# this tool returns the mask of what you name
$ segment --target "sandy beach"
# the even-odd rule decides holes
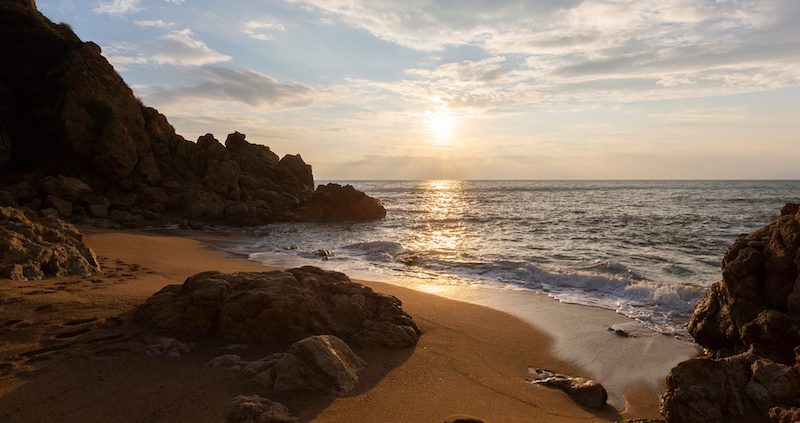
[[[149,357],[143,353],[157,337],[133,323],[129,312],[164,285],[182,282],[186,277],[203,270],[238,271],[270,271],[263,265],[232,257],[190,238],[142,232],[97,232],[86,228],[88,244],[98,253],[103,273],[95,277],[4,283],[0,290],[2,331],[0,335],[0,420],[9,422],[48,421],[222,421],[232,396],[244,393],[259,393],[259,387],[224,370],[202,368],[206,361],[225,352],[225,344],[211,339],[195,343],[192,351],[179,358]],[[575,338],[575,321],[592,321],[594,326],[606,324],[593,308],[563,305],[542,296],[538,305],[553,304],[548,314],[555,317],[538,327],[509,314],[490,308],[384,283],[359,280],[377,291],[397,296],[425,333],[414,350],[355,349],[368,363],[355,390],[341,399],[325,395],[270,395],[286,404],[302,421],[338,422],[353,421],[436,422],[454,414],[471,414],[489,421],[614,421],[621,418],[658,417],[657,404],[660,389],[646,378],[625,386],[624,400],[611,388],[612,404],[599,412],[581,408],[560,391],[525,383],[527,366],[542,367],[575,376],[606,378],[617,385],[607,374],[611,365],[653,378],[658,366],[635,372],[631,365],[614,359],[626,340],[609,333],[601,333],[604,345],[594,345],[589,351],[604,351],[605,360],[585,361],[586,352],[566,350],[581,346],[568,339]],[[576,317],[562,333],[573,334],[560,340],[553,336],[555,321],[564,316],[552,313],[556,308]],[[242,352],[243,357],[252,359],[286,348],[282,345],[257,346]],[[466,292],[462,299],[475,300],[475,292]],[[599,338],[585,338],[583,348]]]

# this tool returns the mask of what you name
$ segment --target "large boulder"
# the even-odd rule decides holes
[[[325,185],[320,185],[308,201],[299,212],[300,219],[310,221],[362,221],[380,219],[386,217],[386,211],[382,204],[377,200],[356,189],[350,185],[343,186],[339,184],[331,183]]]
[[[99,270],[99,265],[92,250],[83,243],[82,234],[73,226],[64,222],[52,213],[45,213],[40,216],[28,210],[9,207],[0,207],[0,278],[19,280],[38,279],[63,276],[87,276]]]
[[[800,276],[800,204],[787,204],[776,221],[748,235],[741,235],[725,254],[722,263],[722,280],[713,285],[696,307],[689,323],[689,331],[698,343],[706,349],[708,356],[685,361],[672,369],[667,379],[667,391],[662,398],[661,411],[669,422],[745,422],[792,421],[800,404]]]
[[[375,293],[372,289],[353,282],[344,274],[308,266],[284,271],[227,274],[216,272],[205,272],[190,277],[181,285],[168,285],[148,299],[136,312],[139,319],[167,332],[188,335],[216,335],[227,340],[245,343],[293,342],[312,335],[332,334],[360,346],[381,346],[391,348],[403,348],[415,345],[420,332],[412,318],[402,310],[400,300],[392,296]]]

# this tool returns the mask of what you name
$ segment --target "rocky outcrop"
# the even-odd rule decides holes
[[[376,293],[372,289],[353,282],[344,274],[307,266],[285,271],[225,274],[217,272],[205,272],[190,277],[181,285],[169,285],[148,299],[137,311],[137,318],[167,332],[188,335],[215,335],[231,341],[248,343],[293,342],[308,336],[325,334],[336,335],[358,346],[379,346],[391,348],[403,348],[415,345],[420,332],[412,318],[402,310],[400,301],[394,297]]]
[[[722,280],[712,286],[696,307],[689,324],[689,330],[697,342],[707,350],[709,356],[686,361],[673,368],[667,379],[667,391],[662,398],[662,413],[669,422],[734,422],[793,421],[800,403],[800,276],[800,204],[787,204],[776,221],[748,235],[741,235],[725,254],[722,263]]]
[[[29,210],[9,207],[0,207],[0,278],[19,280],[38,279],[63,276],[87,276],[99,270],[99,265],[92,250],[84,244],[82,234],[73,226],[62,221],[53,210],[47,210],[38,215]]]
[[[208,133],[193,143],[176,134],[166,117],[153,108],[145,107],[103,56],[97,44],[80,40],[67,24],[55,24],[38,12],[32,0],[13,0],[0,3],[0,56],[9,59],[0,61],[0,188],[12,195],[16,202],[32,209],[55,208],[63,219],[109,219],[121,227],[140,226],[184,218],[241,225],[254,225],[297,219],[297,211],[315,194],[311,167],[298,155],[278,156],[265,146],[246,142],[244,134],[230,133],[224,145]],[[65,190],[46,181],[52,179],[82,186],[79,192]],[[338,209],[325,215],[327,220],[342,216],[353,218]],[[347,192],[347,200],[368,204],[366,199],[353,197],[354,190]],[[355,212],[366,209],[359,204]]]
[[[298,213],[301,220],[318,221],[341,221],[345,220],[360,221],[380,219],[386,217],[386,210],[379,201],[357,190],[351,185],[344,186],[333,183],[319,186],[309,200]]]
[[[268,388],[278,391],[302,390],[327,392],[339,395],[344,395],[352,390],[358,380],[357,372],[365,367],[366,363],[354,353],[344,341],[337,337],[328,335],[319,335],[305,338],[293,344],[286,353],[278,353],[253,361],[242,360],[240,356],[229,354],[220,356],[208,362],[205,367],[219,367],[251,376],[254,382]]]
[[[288,409],[282,404],[257,395],[239,395],[232,399],[231,409],[227,418],[227,423],[293,423],[297,421],[296,417],[292,416]]]
[[[571,377],[544,369],[536,368],[529,368],[530,377],[527,382],[535,384],[556,388],[560,389],[570,396],[574,401],[583,406],[594,409],[599,409],[605,407],[608,397],[607,391],[601,384],[595,381],[578,377]]]
[[[789,204],[782,211],[782,215],[774,222],[748,235],[741,235],[726,253],[722,261],[722,280],[714,285],[697,305],[688,326],[689,331],[698,343],[707,349],[712,356],[721,357],[744,352],[753,347],[755,354],[786,364],[794,363],[794,348],[800,344],[800,280],[797,273],[800,268],[800,216],[797,205]]]

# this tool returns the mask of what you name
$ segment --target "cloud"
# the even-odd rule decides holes
[[[268,40],[272,38],[272,33],[284,31],[285,27],[282,23],[274,19],[267,19],[265,20],[248,20],[243,26],[243,32],[251,38],[259,40]]]
[[[148,93],[147,97],[160,104],[181,102],[198,99],[209,100],[217,102],[240,103],[255,107],[269,106],[278,107],[295,107],[310,104],[312,89],[306,85],[281,82],[267,75],[251,70],[234,69],[210,66],[204,66],[187,70],[187,76],[199,82],[194,85],[175,88],[157,88]]]
[[[101,1],[92,11],[97,14],[120,15],[123,15],[137,12],[141,10],[140,4],[140,0],[112,0],[108,1]]]
[[[180,30],[174,30],[160,37],[162,41],[158,47],[152,52],[152,61],[159,64],[182,65],[204,65],[228,61],[232,59],[231,57],[216,51],[207,46],[204,42],[194,37],[192,32],[189,28]]]
[[[176,24],[172,22],[168,22],[161,20],[138,20],[134,22],[135,25],[140,27],[159,28],[173,28]]]
[[[185,3],[185,0],[164,0],[168,3],[169,3],[177,5],[181,5]]]
[[[125,71],[132,65],[144,65],[151,64],[189,66],[199,66],[229,61],[233,58],[212,49],[202,41],[196,38],[189,28],[180,30],[170,30],[165,34],[161,35],[156,42],[141,44],[122,42],[113,42],[104,46],[104,56],[120,71]],[[155,21],[135,21],[136,26],[164,29],[172,27],[174,23],[159,20]]]

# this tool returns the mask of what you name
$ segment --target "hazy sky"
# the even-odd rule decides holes
[[[204,0],[38,0],[39,9],[54,21],[68,21],[83,39],[98,42],[109,60],[144,101],[166,114],[179,133],[191,140],[209,131],[222,140],[234,129],[246,133],[249,141],[269,145],[277,154],[299,153],[313,166],[316,179],[347,179],[732,178],[800,178],[800,0],[492,0],[288,0],[284,1]]]

